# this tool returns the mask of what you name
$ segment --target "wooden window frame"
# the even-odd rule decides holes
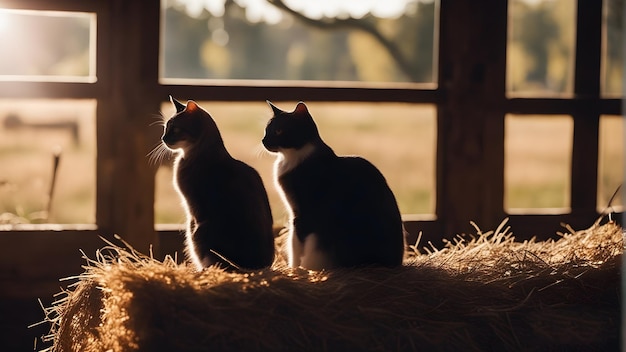
[[[294,101],[299,100],[329,102],[399,102],[433,104],[437,107],[436,202],[436,220],[405,220],[412,242],[421,231],[422,241],[449,238],[458,233],[476,233],[472,221],[485,230],[495,229],[506,216],[517,238],[549,236],[562,228],[561,222],[580,229],[589,226],[600,216],[596,209],[598,169],[598,128],[600,115],[618,115],[622,113],[621,99],[601,97],[600,91],[602,32],[602,1],[578,0],[576,26],[586,30],[576,32],[576,49],[574,91],[572,97],[554,98],[507,97],[505,84],[508,4],[505,0],[466,1],[440,0],[438,25],[437,85],[429,88],[420,85],[372,86],[365,84],[342,86],[303,82],[244,82],[210,81],[208,85],[160,84],[159,79],[159,40],[161,12],[160,3],[122,0],[56,0],[4,0],[1,7],[26,9],[95,12],[97,16],[97,83],[0,82],[2,98],[93,99],[97,101],[96,116],[97,140],[96,225],[91,229],[78,229],[66,226],[59,230],[44,226],[2,231],[1,236],[38,236],[43,232],[53,232],[57,241],[63,235],[69,240],[89,234],[98,241],[97,234],[109,238],[118,233],[140,251],[158,250],[160,243],[164,244],[162,251],[167,251],[180,232],[155,229],[153,210],[156,168],[146,163],[146,155],[159,137],[146,123],[169,94],[206,101]],[[504,119],[506,114],[572,115],[574,123],[571,175],[571,213],[552,215],[533,214],[521,215],[506,214],[504,208]]]

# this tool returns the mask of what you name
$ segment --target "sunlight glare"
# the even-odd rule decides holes
[[[264,0],[235,0],[236,3],[246,9],[246,19],[252,23],[256,23],[263,22],[267,23],[271,25],[279,23],[282,19],[282,12],[275,7]]]
[[[10,20],[11,14],[5,10],[0,9],[0,33],[7,31],[10,27]]]
[[[189,16],[193,18],[199,18],[204,10],[205,8],[205,4],[208,8],[209,3],[208,1],[206,5],[202,0],[188,0],[183,3],[185,3],[186,11]]]
[[[318,20],[324,18],[352,18],[359,19],[369,14],[381,18],[397,18],[405,12],[409,4],[420,1],[428,2],[433,0],[345,0],[341,1],[329,0],[319,0],[315,1],[303,0],[283,0],[287,6],[312,19]],[[236,4],[245,9],[246,19],[252,23],[264,22],[271,25],[279,23],[283,18],[283,12],[265,0],[234,0]],[[184,4],[188,15],[195,18],[201,17],[203,11],[208,11],[211,15],[219,17],[224,16],[225,6],[225,0],[178,0],[178,2]]]
[[[315,19],[341,17],[348,15],[353,18],[361,18],[365,16],[369,13],[377,17],[391,18],[398,17],[403,14],[408,4],[416,0],[346,0],[339,2],[332,0],[320,0],[316,1],[300,0],[285,0],[285,3],[292,8],[301,12],[308,17]]]
[[[212,16],[221,17],[225,14],[225,0],[177,0],[176,2],[184,5],[187,15],[193,18],[200,18],[205,10],[209,12]]]

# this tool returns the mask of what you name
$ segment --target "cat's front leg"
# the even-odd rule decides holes
[[[320,248],[319,243],[320,237],[317,232],[319,229],[309,217],[303,219],[302,217],[295,217],[293,223],[292,245],[295,259],[298,261],[298,266],[311,270],[320,270],[334,268],[335,264],[331,257],[329,252]]]
[[[288,249],[288,254],[289,266],[293,268],[298,268],[301,264],[301,260],[303,253],[304,244],[299,238],[298,233],[298,229],[296,225],[296,219],[293,219],[291,223],[289,234]]]
[[[294,233],[291,236],[289,256],[289,266],[293,268],[298,268],[301,264],[301,260],[303,253],[303,244]]]
[[[206,261],[207,257],[203,252],[201,247],[196,245],[196,240],[193,240],[198,236],[196,232],[199,229],[196,223],[191,217],[187,222],[187,229],[185,239],[185,251],[189,260],[192,262],[197,271],[202,271],[204,267],[208,267],[211,263]]]

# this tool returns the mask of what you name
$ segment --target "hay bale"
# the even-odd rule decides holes
[[[613,222],[580,231],[570,231],[557,240],[517,242],[504,225],[496,231],[469,237],[458,236],[442,249],[414,247],[402,268],[367,268],[321,272],[287,269],[282,258],[271,269],[248,273],[228,273],[214,267],[197,273],[190,265],[177,264],[170,257],[161,262],[128,250],[112,246],[102,249],[78,279],[77,284],[53,307],[51,340],[55,351],[218,351],[314,350],[319,351],[456,350],[534,350],[571,349],[616,350],[619,346],[620,298],[620,260],[623,248],[622,229]]]

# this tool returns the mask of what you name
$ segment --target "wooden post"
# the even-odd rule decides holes
[[[574,125],[572,160],[571,204],[572,213],[580,215],[587,214],[592,215],[596,213],[597,195],[599,136],[601,59],[602,51],[602,15],[603,5],[601,1],[589,0],[579,0],[577,11],[576,49],[575,54],[574,93],[576,98],[589,99],[573,113]]]
[[[106,236],[117,234],[139,251],[147,254],[151,245],[158,247],[158,238],[154,229],[154,171],[146,156],[159,137],[157,131],[148,127],[154,115],[159,113],[160,101],[155,95],[158,79],[159,2],[115,0],[110,2],[110,12],[98,16],[98,81],[104,85],[106,92],[98,101],[97,114],[98,161],[97,166],[97,212],[96,219],[99,231]]]
[[[507,15],[507,1],[499,0],[471,1],[451,0],[441,0],[441,12],[445,13],[440,23],[439,89],[443,91],[444,101],[438,112],[438,133],[437,170],[439,175],[437,189],[437,214],[443,223],[444,238],[462,232],[476,233],[469,223],[473,221],[483,230],[493,229],[503,220],[504,120],[506,51]]]

